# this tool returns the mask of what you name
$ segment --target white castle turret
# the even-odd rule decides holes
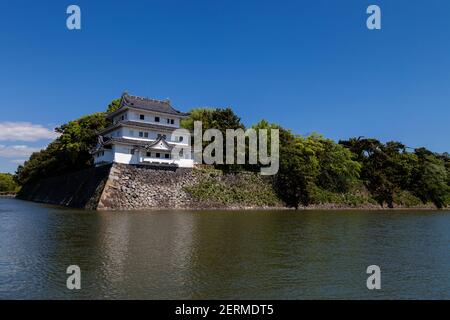
[[[193,167],[192,152],[182,152],[175,159],[172,155],[172,149],[176,146],[188,146],[190,137],[174,131],[179,128],[181,119],[185,118],[189,115],[172,108],[169,100],[158,100],[134,96],[124,93],[120,100],[119,108],[115,111],[108,114],[107,118],[111,120],[112,124],[100,133],[97,148],[93,150],[94,162],[96,166],[112,162],[128,164],[153,164],[181,167]]]

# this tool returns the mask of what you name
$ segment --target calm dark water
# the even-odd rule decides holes
[[[316,211],[204,212],[171,211],[159,212],[107,212],[101,213],[64,209],[12,199],[0,199],[0,298],[29,299],[46,298],[83,299],[87,298],[106,299],[124,298],[153,299],[307,299],[315,298],[334,299],[381,299],[450,299],[450,212],[425,212],[347,211],[325,212]],[[74,264],[80,266],[82,275],[81,290],[72,292],[66,288],[66,267]],[[373,264],[381,267],[381,291],[369,291],[366,287],[366,267]]]

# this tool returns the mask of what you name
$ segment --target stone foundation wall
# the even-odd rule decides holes
[[[45,179],[35,182],[29,183],[22,188],[16,197],[20,199],[72,207],[88,209],[96,209],[101,194],[110,172],[111,165],[107,165],[100,167],[87,169],[61,176]]]
[[[110,171],[110,174],[98,203],[97,209],[102,210],[126,210],[154,208],[181,208],[189,205],[193,201],[182,189],[182,187],[193,182],[192,169],[183,169],[179,168],[175,170],[140,167],[122,164],[114,164]]]
[[[130,210],[153,209],[175,209],[236,208],[265,207],[265,205],[258,202],[259,190],[268,190],[272,198],[270,181],[265,181],[259,174],[249,173],[223,174],[220,170],[172,168],[168,167],[155,167],[120,164],[114,164],[88,169],[58,177],[49,178],[24,186],[17,197],[21,199],[33,201],[94,210]],[[219,198],[223,194],[228,193],[232,195],[238,194],[242,191],[252,195],[252,201],[246,201],[245,195],[242,199]],[[200,191],[200,196],[188,190]],[[207,185],[206,194],[201,188],[205,188],[205,180]],[[198,190],[196,186],[202,186]]]
[[[249,173],[223,174],[218,171],[179,168],[175,170],[162,170],[162,168],[154,169],[147,167],[142,167],[120,164],[114,164],[110,171],[110,174],[98,203],[97,209],[102,210],[116,210],[161,209],[172,209],[176,208],[180,209],[221,208],[237,208],[251,207],[251,204],[245,203],[225,203],[214,198],[202,199],[195,197],[187,191],[190,187],[194,187],[206,179],[220,180],[225,185],[229,185],[238,184],[252,176],[256,176],[258,174]],[[259,189],[263,187],[260,180],[259,184],[254,187]],[[269,187],[270,182],[268,180],[266,187]]]

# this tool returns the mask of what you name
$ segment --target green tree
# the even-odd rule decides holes
[[[321,146],[316,149],[316,153],[320,166],[319,173],[317,177],[316,184],[321,188],[333,192],[345,193],[349,191],[357,184],[362,166],[359,162],[354,160],[355,156],[345,147],[336,143],[332,140],[323,137],[318,135],[312,135],[309,139],[316,140]]]
[[[91,164],[92,157],[89,152],[96,144],[98,139],[98,132],[106,127],[108,124],[104,113],[100,112],[85,116],[84,116],[76,120],[63,125],[54,130],[62,135],[57,139],[59,143],[59,151],[63,153],[67,161],[67,165],[78,167],[85,167]]]
[[[425,148],[420,148],[415,150],[415,153],[419,159],[418,164],[413,173],[413,188],[415,195],[421,199],[424,203],[430,201],[435,204],[437,208],[442,208],[448,205],[448,201],[450,192],[450,188],[448,182],[448,170],[446,167],[446,162]]]
[[[241,119],[233,112],[231,108],[223,108],[225,109],[218,108],[213,111],[212,116],[212,127],[221,131],[225,136],[226,129],[245,129],[244,125],[241,123]]]
[[[62,171],[64,166],[64,159],[62,159],[62,155],[58,152],[58,148],[59,142],[56,140],[51,143],[44,149],[40,151],[33,153],[27,161],[25,161],[23,165],[18,166],[15,177],[16,181],[22,186],[29,182],[48,177],[56,175]]]
[[[423,203],[432,202],[440,209],[448,203],[449,191],[447,159],[446,155],[439,156],[424,148],[417,149],[412,153],[407,152],[405,147],[402,143],[393,141],[383,144],[377,140],[370,139],[353,138],[347,141],[339,142],[354,153],[362,165],[361,178],[374,198],[382,205],[386,203],[389,207],[393,207],[395,196],[406,191],[412,192],[412,194],[420,199]]]
[[[395,194],[401,190],[402,184],[402,180],[409,180],[403,175],[409,170],[408,165],[407,157],[402,156],[406,152],[403,144],[396,142],[389,142],[385,145],[375,139],[369,139],[353,138],[347,141],[340,141],[340,143],[348,148],[354,153],[362,165],[361,176],[362,180],[376,201],[381,205],[386,203],[389,207],[393,208]]]
[[[216,109],[208,108],[195,108],[189,111],[189,116],[185,119],[182,120],[180,124],[181,127],[190,130],[194,130],[194,122],[197,121],[201,121],[202,123],[202,129],[204,130],[208,129],[213,128],[212,123],[212,115],[215,110]]]
[[[316,154],[315,149],[317,146],[313,141],[305,139],[301,137],[295,137],[293,143],[284,144],[280,146],[280,167],[276,179],[277,188],[280,197],[287,205],[297,209],[300,205],[307,206],[310,204],[312,190],[315,185],[314,182],[318,175],[320,166]]]
[[[280,147],[287,146],[293,143],[294,143],[295,137],[291,130],[286,129],[279,125],[274,123],[270,123],[266,120],[263,119],[257,123],[252,126],[252,128],[258,132],[261,128],[262,129],[268,130],[267,140],[268,146],[268,151],[270,152],[271,141],[271,137],[270,130],[273,129],[278,129],[279,131],[279,143]]]
[[[287,130],[276,124],[271,124],[263,120],[252,126],[255,130],[266,129],[278,129],[280,141],[280,168],[276,178],[280,197],[290,206],[297,208],[300,204],[306,206],[310,204],[311,200],[311,194],[317,185],[322,188],[335,192],[347,192],[358,180],[361,164],[353,159],[354,155],[345,147],[337,144],[331,140],[323,138],[321,135],[313,134],[307,137],[302,137],[293,135],[290,130]]]
[[[181,121],[181,127],[185,128],[189,130],[194,130],[194,121],[201,121],[203,131],[210,129],[216,129],[220,130],[224,135],[227,129],[236,129],[240,128],[244,129],[244,125],[241,123],[241,119],[229,108],[222,109],[220,108],[194,108],[189,113],[189,117]]]
[[[90,167],[93,160],[90,151],[96,145],[99,132],[110,124],[105,117],[105,113],[101,112],[85,116],[78,119],[67,123],[55,129],[60,135],[44,149],[38,152],[33,153],[27,161],[23,165],[18,167],[15,178],[20,185],[24,185],[28,182],[40,179],[58,175]]]
[[[117,110],[120,106],[120,104],[121,98],[118,98],[111,101],[107,108],[107,113],[111,113]]]
[[[14,178],[12,174],[8,173],[0,173],[0,192],[13,192],[17,191],[18,187],[17,183],[14,180]]]
[[[215,129],[220,130],[224,138],[223,141],[223,150],[226,151],[226,142],[225,135],[227,129],[245,129],[244,125],[241,122],[240,118],[229,108],[222,109],[220,108],[213,109],[209,108],[197,108],[189,111],[189,117],[182,120],[181,127],[190,130],[194,130],[194,121],[202,121],[202,134],[209,129]],[[237,165],[221,165],[219,164],[214,166],[225,171],[234,171],[241,170],[243,166]],[[203,147],[207,146],[211,142],[203,141]]]
[[[267,153],[270,154],[272,153],[271,146],[271,130],[273,129],[278,130],[279,134],[279,149],[284,148],[294,143],[295,137],[290,130],[288,130],[275,123],[270,123],[264,119],[253,125],[251,128],[255,130],[259,137],[259,130],[264,129],[262,130],[267,130]],[[252,165],[246,165],[246,169],[253,171],[259,171],[261,166],[260,164]],[[246,154],[249,155],[249,152],[259,152],[259,150],[254,151],[250,151],[247,142],[246,147]],[[259,159],[259,154],[257,154],[257,158]]]

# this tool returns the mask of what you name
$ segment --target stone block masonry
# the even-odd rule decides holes
[[[97,209],[102,210],[131,210],[148,209],[187,208],[196,207],[196,201],[183,190],[183,186],[195,184],[196,180],[191,169],[164,170],[163,168],[141,167],[123,164],[114,164],[110,170],[110,174],[98,203]]]
[[[73,173],[63,176],[46,179],[24,187],[18,197],[22,199],[87,209],[108,210],[176,209],[243,208],[282,206],[275,196],[270,179],[264,178],[258,174],[245,172],[225,174],[218,170],[159,167],[138,166],[114,163]]]
[[[111,165],[107,165],[100,167],[87,169],[61,176],[53,177],[34,182],[31,182],[22,187],[16,198],[20,199],[52,204],[78,208],[89,209],[93,210],[97,208],[98,200],[103,190],[111,169]]]

